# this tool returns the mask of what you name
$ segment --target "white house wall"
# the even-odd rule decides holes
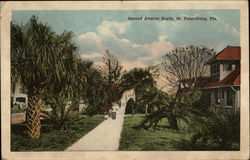
[[[225,70],[224,69],[224,65],[226,64],[220,64],[220,75],[219,73],[220,77],[220,81],[223,79],[233,71],[235,70],[236,66],[235,64],[232,64],[232,70],[227,70],[229,71]]]

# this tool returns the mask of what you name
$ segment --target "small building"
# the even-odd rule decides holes
[[[26,93],[25,92],[24,88],[21,87],[21,86],[17,84],[16,83],[15,88],[12,93],[11,95],[12,99],[12,102],[14,106],[27,107],[28,105],[28,97]]]
[[[202,86],[202,89],[209,95],[208,102],[211,106],[216,106],[220,107],[223,113],[234,112],[236,112],[240,107],[240,66],[241,52],[241,48],[238,46],[228,46],[205,63],[210,66],[210,76]]]

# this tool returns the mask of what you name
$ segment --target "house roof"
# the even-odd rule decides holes
[[[212,58],[208,60],[206,64],[209,64],[215,61],[222,60],[240,60],[241,58],[241,47],[237,46],[227,46],[227,47],[223,49],[223,50],[213,57]]]
[[[228,75],[225,78],[218,82],[214,82],[210,83],[209,82],[202,85],[202,88],[220,87],[234,85],[240,85],[240,67],[238,67]]]

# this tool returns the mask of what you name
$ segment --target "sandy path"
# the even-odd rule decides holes
[[[122,105],[121,109],[117,111],[117,115],[115,120],[111,119],[107,119],[86,135],[73,144],[73,145],[66,149],[66,151],[78,151],[91,150],[95,151],[100,150],[107,150],[109,151],[118,150],[120,137],[122,129],[124,117],[125,107],[126,106]]]

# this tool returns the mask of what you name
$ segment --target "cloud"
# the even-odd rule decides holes
[[[105,46],[104,46],[102,41],[98,35],[94,32],[88,32],[79,36],[78,37],[78,41],[77,41],[80,47],[80,53],[90,53],[103,52],[101,51],[105,50]]]
[[[101,61],[101,54],[105,53],[106,50],[109,50],[111,54],[115,55],[120,61],[124,63],[125,68],[132,68],[129,66],[141,66],[143,67],[160,63],[162,57],[166,52],[171,51],[174,47],[178,47],[184,45],[203,45],[217,50],[229,45],[239,45],[239,31],[231,25],[227,23],[215,15],[206,13],[205,14],[197,13],[193,14],[181,15],[181,17],[185,16],[190,17],[208,17],[212,16],[217,18],[217,21],[181,21],[177,23],[173,21],[145,22],[132,22],[126,21],[122,22],[114,21],[102,21],[96,28],[95,32],[88,32],[83,34],[78,37],[78,43],[80,47],[80,52],[83,56],[93,60],[95,62]]]
[[[233,35],[236,36],[240,36],[240,32],[236,29],[223,21],[221,21],[221,25],[224,26],[221,28],[229,32]]]
[[[96,32],[88,32],[79,36],[78,37],[78,43],[80,47],[81,58],[88,58],[94,60],[95,65],[102,65],[101,61],[103,54],[108,49],[112,55],[113,54],[121,61],[124,66],[124,68],[128,70],[134,67],[145,67],[149,65],[152,65],[159,61],[159,60],[164,53],[172,49],[173,49],[173,44],[167,41],[167,37],[164,35],[159,36],[157,40],[153,42],[143,44],[135,43],[126,38],[122,37],[119,38],[118,35],[123,35],[130,26],[131,28],[131,22],[119,22],[111,21],[113,22],[104,21],[96,28]]]
[[[147,44],[145,47],[149,50],[150,50],[152,54],[161,55],[163,53],[170,51],[174,48],[174,45],[170,42],[165,41],[167,40],[167,37],[165,36],[160,36],[159,35],[158,40],[157,42],[150,43],[152,44]]]
[[[138,57],[138,61],[139,60],[144,63],[149,65],[153,65],[157,63],[159,63],[159,61],[165,53],[171,51],[174,47],[174,46],[171,42],[167,41],[167,37],[162,35],[158,37],[158,41],[156,41],[151,43],[141,44],[133,44],[132,46],[140,50],[144,50],[144,51],[148,52],[147,56],[144,56]]]
[[[110,36],[114,38],[116,37],[116,34],[124,34],[127,28],[131,26],[130,25],[131,23],[129,21],[125,22],[108,21],[103,21],[102,24],[97,27],[97,32],[101,35],[106,36]]]
[[[81,58],[92,59],[101,58],[105,55],[102,53],[93,53],[89,54],[83,54],[80,56]]]

